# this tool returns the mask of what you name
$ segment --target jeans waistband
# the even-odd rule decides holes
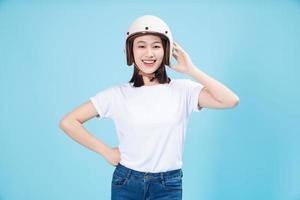
[[[134,170],[127,167],[119,163],[118,164],[116,167],[116,171],[117,169],[118,173],[122,173],[124,175],[128,176],[133,175],[137,177],[146,178],[144,177],[155,178],[163,177],[165,178],[178,177],[178,176],[182,177],[183,175],[182,169],[178,169],[164,172],[159,172],[155,173],[151,172],[143,172]]]

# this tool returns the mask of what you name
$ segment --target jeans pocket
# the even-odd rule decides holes
[[[182,177],[180,176],[175,176],[177,177],[172,177],[164,179],[163,184],[164,189],[169,190],[182,190]]]
[[[113,172],[112,182],[112,186],[118,187],[126,185],[128,179],[127,178],[125,175],[119,173],[115,170],[114,174]]]

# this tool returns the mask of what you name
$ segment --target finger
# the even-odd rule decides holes
[[[176,42],[174,46],[177,50],[178,49],[181,51],[183,51],[183,48],[177,43]]]
[[[177,60],[178,58],[178,54],[174,52],[173,54],[172,54],[175,59]]]
[[[180,48],[180,45],[176,42],[172,43],[174,44],[174,47],[179,48]]]
[[[173,55],[176,60],[178,60],[178,56],[174,55]]]
[[[172,53],[173,55],[178,57],[178,52],[175,51]]]
[[[178,47],[177,43],[175,41],[173,44],[173,48],[177,49]]]
[[[185,52],[181,49],[177,47],[173,49],[175,50],[172,52],[179,54],[181,54]]]
[[[177,52],[181,51],[181,49],[177,47],[172,48],[175,50],[172,52]]]
[[[183,49],[179,48],[181,47],[175,46],[174,47],[174,51],[179,52],[183,52]]]

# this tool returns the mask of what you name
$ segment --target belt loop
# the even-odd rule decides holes
[[[127,179],[129,179],[130,176],[132,171],[131,169],[128,169],[127,175]]]
[[[159,173],[161,174],[161,179],[163,186],[164,184],[164,179],[163,172]]]

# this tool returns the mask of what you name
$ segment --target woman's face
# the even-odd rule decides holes
[[[160,37],[159,36],[151,35],[144,35],[138,37],[134,39],[133,48],[134,59],[136,64],[140,70],[141,70],[145,73],[152,73],[156,71],[160,66],[163,60],[164,54],[164,52],[162,42]]]

